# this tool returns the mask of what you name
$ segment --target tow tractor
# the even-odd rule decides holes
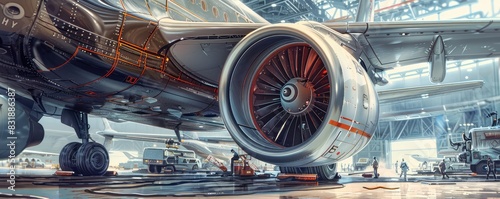
[[[255,165],[249,162],[249,158],[245,155],[240,155],[240,160],[234,161],[234,176],[247,177],[255,177],[255,171],[258,170]],[[302,181],[317,181],[317,174],[294,174],[280,173],[277,177],[278,180],[283,181],[291,181],[295,180]],[[223,171],[223,176],[231,175],[226,166],[213,157],[214,156],[208,155],[207,160],[216,166]],[[256,177],[270,177],[270,174],[264,174]]]
[[[234,163],[234,176],[239,176],[244,177],[255,176],[255,171],[256,169],[252,167],[247,158],[246,155],[240,155],[240,160],[235,160]],[[208,161],[215,165],[220,169],[223,171],[223,176],[230,175],[231,175],[231,171],[230,173],[225,165],[213,157],[214,156],[209,155],[207,158]]]
[[[209,154],[207,158],[206,158],[208,162],[212,163],[213,164],[223,171],[223,172],[227,172],[227,168],[228,167],[224,166],[225,165],[217,160],[217,159],[210,155]]]

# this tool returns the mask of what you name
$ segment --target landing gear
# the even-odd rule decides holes
[[[77,142],[72,142],[63,147],[63,148],[60,153],[59,160],[59,162],[61,170],[66,171],[75,171],[77,170],[76,161],[76,154],[78,150],[82,144]]]
[[[88,130],[89,128],[87,114],[66,109],[62,111],[61,120],[62,123],[74,128],[78,138],[82,139],[82,143],[74,142],[67,144],[60,152],[59,162],[61,170],[66,171],[70,171],[87,176],[98,175],[104,175],[108,169],[109,163],[109,156],[105,147],[99,143],[93,142],[89,142],[90,136]]]
[[[328,180],[326,181],[340,179],[341,177],[336,171],[336,164],[330,164],[332,165],[327,165],[311,167],[280,167],[280,171],[283,173],[302,174],[318,174],[318,178],[321,180]]]
[[[89,142],[82,145],[79,149],[77,153],[77,157],[76,161],[78,170],[85,176],[96,175],[103,175],[106,173],[109,163],[109,156],[107,151],[104,146],[98,143],[93,142]]]

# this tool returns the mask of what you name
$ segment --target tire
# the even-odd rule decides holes
[[[163,166],[157,165],[156,166],[156,173],[158,174],[162,173],[162,170]]]
[[[73,171],[76,173],[80,173],[78,170],[76,162],[76,156],[77,152],[81,146],[83,144],[76,142],[72,142],[64,146],[60,153],[59,159],[60,169],[63,171]]]
[[[172,168],[172,173],[177,171],[176,167],[174,166],[170,167]]]
[[[156,166],[154,165],[149,165],[148,168],[148,172],[151,173],[156,173]]]
[[[109,156],[107,151],[104,146],[98,143],[92,142],[88,142],[90,143],[83,144],[79,149],[77,153],[77,157],[76,161],[78,169],[82,175],[87,176],[101,176],[105,174],[108,168],[109,164]]]
[[[330,181],[337,180],[341,178],[341,177],[336,171],[336,164],[330,164],[332,165],[327,165],[311,167],[280,167],[280,171],[283,173],[305,174],[317,174],[319,180]]]
[[[198,166],[197,165],[193,165],[192,170],[197,170],[198,168]]]
[[[479,162],[476,166],[476,173],[479,174],[487,174],[488,170],[487,165],[485,161],[483,161]]]

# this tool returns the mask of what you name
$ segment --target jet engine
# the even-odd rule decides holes
[[[22,152],[26,147],[38,145],[43,140],[44,134],[43,126],[31,118],[25,106],[20,103],[15,101],[15,98],[7,97],[0,94],[0,159],[10,158],[14,158]]]
[[[221,115],[229,132],[237,144],[246,152],[257,159],[283,167],[316,168],[332,165],[355,154],[365,147],[371,138],[378,121],[378,99],[372,82],[359,62],[339,44],[338,33],[319,24],[310,25],[306,22],[293,24],[274,24],[257,29],[246,36],[237,44],[229,55],[224,66],[219,85],[219,101],[221,109]]]

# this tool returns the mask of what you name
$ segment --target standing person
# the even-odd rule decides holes
[[[239,159],[239,157],[238,153],[236,153],[232,148],[231,151],[233,153],[233,157],[231,159],[231,174],[234,174],[234,161]]]
[[[445,175],[447,179],[448,177],[449,179],[449,177],[446,172],[446,166],[445,159],[443,159],[439,164],[439,168],[442,175],[442,179],[445,179]]]
[[[375,156],[373,159],[372,165],[374,170],[374,178],[378,178],[378,167],[379,165],[377,160]]]
[[[396,161],[395,165],[395,169],[397,175],[398,173],[398,161]]]
[[[401,163],[400,166],[402,173],[401,171],[400,177],[401,179],[401,176],[404,176],[404,181],[407,181],[407,172],[409,169],[408,165],[407,164],[404,160],[404,158],[403,158]]]
[[[496,171],[495,164],[491,159],[491,157],[488,157],[487,161],[487,165],[488,169],[487,178],[485,179],[488,179],[491,172],[493,175],[494,179],[496,179],[496,173],[495,175]]]

